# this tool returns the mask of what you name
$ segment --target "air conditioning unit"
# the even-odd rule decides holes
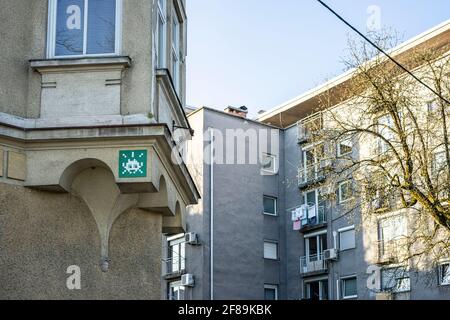
[[[188,244],[193,245],[197,245],[198,243],[198,235],[196,233],[192,233],[192,232],[190,233],[186,233],[185,236],[185,242]]]
[[[194,276],[193,274],[183,274],[181,278],[181,285],[184,286],[190,287],[194,287],[195,283]]]
[[[324,260],[337,260],[338,256],[338,252],[337,249],[327,249],[329,250],[325,250],[323,253]]]

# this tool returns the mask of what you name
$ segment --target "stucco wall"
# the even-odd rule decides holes
[[[0,299],[160,299],[161,271],[161,231],[162,217],[158,214],[153,214],[136,209],[128,211],[121,215],[115,223],[111,231],[110,244],[110,270],[104,274],[100,269],[100,239],[95,222],[86,205],[80,200],[68,194],[48,193],[0,183]],[[66,270],[71,264],[81,267],[81,290],[68,290],[66,286],[67,277]]]

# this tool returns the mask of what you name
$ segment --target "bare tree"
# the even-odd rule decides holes
[[[345,60],[347,68],[355,70],[351,79],[340,91],[336,102],[337,91],[330,90],[320,98],[320,121],[311,121],[308,130],[312,141],[324,147],[317,148],[317,156],[331,165],[322,166],[326,173],[328,184],[334,188],[341,186],[342,192],[353,193],[350,201],[346,201],[344,206],[348,212],[361,212],[363,219],[378,220],[384,213],[397,211],[406,214],[409,222],[407,235],[402,247],[405,251],[404,260],[425,255],[438,259],[444,256],[450,257],[450,176],[449,125],[450,107],[446,101],[450,101],[450,46],[448,42],[438,47],[422,47],[396,54],[396,59],[439,94],[434,94],[367,43],[349,40],[350,58]],[[379,47],[388,50],[396,44],[398,37],[387,31],[370,36]],[[351,185],[342,183],[351,180]]]

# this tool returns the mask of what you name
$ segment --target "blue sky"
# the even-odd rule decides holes
[[[221,109],[228,105],[247,105],[252,117],[261,109],[267,110],[308,90],[343,71],[342,59],[346,53],[347,35],[352,32],[346,26],[314,0],[187,0],[188,22],[187,93],[187,104],[196,107],[204,105]],[[380,9],[382,26],[393,28],[406,40],[450,18],[450,0],[326,0],[324,1],[359,29],[366,32],[369,15],[367,11],[370,6],[375,5]]]

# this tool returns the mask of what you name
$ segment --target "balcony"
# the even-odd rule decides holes
[[[163,260],[162,270],[164,279],[170,279],[174,278],[179,277],[185,273],[186,272],[185,263],[185,258],[177,255],[178,256],[171,257]]]
[[[326,166],[322,162],[304,167],[300,167],[298,173],[298,185],[300,189],[305,189],[310,186],[323,182],[325,179]]]
[[[298,144],[302,144],[306,143],[311,140],[312,136],[323,128],[323,116],[321,111],[301,120],[297,123],[298,133]]]
[[[400,237],[395,239],[389,240],[380,240],[375,243],[378,250],[377,259],[377,264],[389,264],[402,262],[404,260],[408,257],[408,244],[407,237]]]
[[[324,273],[328,272],[327,271],[327,265],[326,261],[325,261],[322,253],[320,254],[305,256],[300,258],[300,274],[304,276],[314,275]]]
[[[309,217],[302,222],[301,228],[299,232],[303,233],[307,232],[324,227],[326,227],[327,223],[327,213],[325,204],[321,204],[323,205],[319,205],[316,210],[316,206],[312,206],[308,208],[308,211],[311,210],[315,210],[316,212],[315,216],[311,218],[309,218],[311,216],[308,212],[308,216]]]

